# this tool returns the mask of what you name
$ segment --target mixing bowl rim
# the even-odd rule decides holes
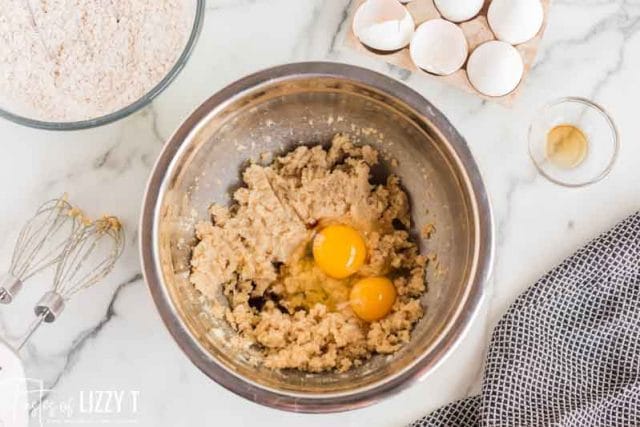
[[[187,118],[166,143],[151,173],[144,196],[140,224],[140,253],[145,280],[163,321],[180,348],[201,371],[227,389],[254,402],[275,408],[297,412],[322,413],[343,411],[371,405],[386,396],[399,392],[437,367],[460,341],[468,329],[480,306],[493,261],[494,243],[492,209],[479,170],[465,141],[442,114],[422,96],[404,84],[376,72],[355,66],[331,62],[307,62],[283,65],[263,70],[239,80],[222,89],[204,102]],[[353,83],[401,101],[417,113],[424,121],[433,123],[433,130],[447,135],[443,139],[455,155],[460,170],[466,181],[465,189],[470,192],[471,206],[476,225],[474,269],[466,286],[466,299],[431,349],[399,373],[364,388],[333,394],[304,394],[272,389],[236,374],[213,358],[193,335],[179,315],[163,281],[158,253],[158,228],[159,208],[167,187],[167,172],[171,171],[181,152],[188,147],[189,136],[195,133],[206,122],[205,118],[215,114],[226,105],[263,86],[285,81],[312,78],[331,78]]]

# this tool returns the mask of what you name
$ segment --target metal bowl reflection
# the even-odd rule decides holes
[[[326,412],[346,410],[368,405],[424,376],[438,364],[462,336],[479,304],[492,260],[492,218],[486,192],[475,163],[463,139],[440,112],[416,92],[389,78],[361,68],[333,63],[299,63],[265,70],[234,83],[208,99],[181,125],[164,148],[149,181],[141,221],[141,253],[145,277],[162,318],[179,346],[204,373],[228,389],[258,403],[286,410],[305,412]],[[346,373],[302,374],[296,371],[273,371],[250,363],[250,354],[231,347],[228,326],[202,314],[198,293],[188,284],[190,244],[193,239],[193,220],[207,218],[207,207],[213,202],[227,202],[230,188],[239,183],[239,171],[246,160],[266,152],[282,153],[300,144],[327,142],[336,132],[349,132],[357,128],[373,128],[385,135],[383,142],[373,136],[363,139],[399,161],[398,167],[387,167],[399,175],[412,200],[412,215],[418,225],[435,220],[437,231],[433,238],[422,243],[424,251],[437,253],[439,269],[428,274],[429,291],[424,298],[426,313],[414,330],[411,342],[393,356],[374,358],[362,366]]]

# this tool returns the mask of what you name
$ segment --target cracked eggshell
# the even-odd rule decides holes
[[[493,0],[490,4],[487,17],[490,27],[498,39],[514,45],[520,44],[526,42],[535,37],[542,27],[544,19],[544,10],[540,0]]]
[[[478,15],[484,4],[484,0],[434,0],[435,6],[443,17],[448,20],[457,23],[466,21],[471,19]]]
[[[498,97],[506,95],[515,90],[522,78],[524,71],[524,64],[521,56],[515,47],[505,42],[493,40],[485,43],[481,45],[472,52],[469,58],[466,69],[469,80],[475,89],[486,96]]]
[[[415,24],[411,15],[403,5],[397,0],[367,0],[357,9],[353,21],[353,32],[361,43],[372,49],[383,51],[393,51],[401,49],[409,44],[415,28]]]
[[[415,32],[410,45],[410,56],[415,65],[420,68],[431,73],[439,75],[449,75],[460,69],[464,64],[468,55],[468,45],[464,33],[457,25],[442,19],[433,19],[425,22],[419,26]]]

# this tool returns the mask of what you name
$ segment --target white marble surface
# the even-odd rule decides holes
[[[388,426],[404,424],[449,401],[473,393],[478,386],[485,348],[492,326],[511,301],[535,279],[595,235],[640,208],[640,130],[637,103],[640,98],[640,3],[635,0],[554,0],[542,49],[518,101],[510,109],[484,101],[441,84],[338,49],[335,34],[342,29],[347,0],[209,0],[203,33],[189,63],[175,82],[149,107],[130,117],[103,128],[69,133],[40,132],[0,120],[1,147],[0,267],[7,266],[18,227],[40,202],[64,192],[94,215],[107,211],[121,216],[129,232],[125,255],[107,282],[76,299],[56,324],[42,328],[23,353],[29,377],[42,380],[47,391],[41,406],[45,426],[71,420],[77,425],[97,425],[95,421],[132,422],[142,426],[257,425],[351,425]],[[311,59],[331,59],[363,65],[407,82],[443,111],[468,141],[483,174],[494,207],[497,231],[496,263],[485,304],[465,340],[431,376],[400,394],[365,410],[321,416],[284,413],[255,405],[226,391],[199,372],[178,349],[160,321],[141,276],[137,248],[137,223],[145,180],[164,141],[190,110],[212,93],[245,74],[274,64]],[[527,155],[526,129],[537,108],[552,99],[564,95],[586,96],[603,104],[616,120],[621,136],[620,157],[611,174],[603,181],[583,189],[565,189],[548,182],[537,174]],[[0,311],[0,330],[10,338],[22,330],[31,318],[31,306],[50,280],[45,274],[29,285],[18,303]],[[125,391],[121,414],[79,414],[81,396],[86,411],[90,391]],[[132,410],[132,395],[137,396],[137,411]]]

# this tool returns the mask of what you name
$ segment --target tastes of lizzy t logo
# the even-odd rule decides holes
[[[41,427],[66,424],[80,426],[136,424],[138,420],[138,414],[140,402],[140,392],[136,390],[79,390],[61,397],[57,391],[44,389],[42,381],[31,379],[24,380],[12,380],[0,382],[0,397],[11,396],[7,399],[0,399],[0,427]]]

